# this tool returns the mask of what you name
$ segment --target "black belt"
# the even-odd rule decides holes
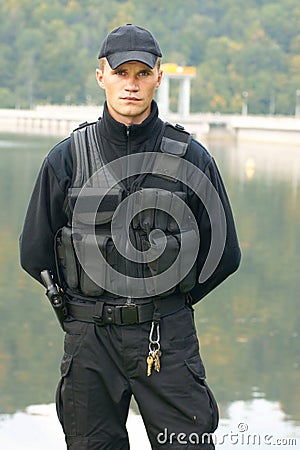
[[[67,303],[68,314],[73,318],[80,321],[94,323],[100,326],[111,324],[122,325],[136,324],[154,320],[153,317],[155,305],[153,301],[142,304],[135,304],[133,298],[131,301],[120,305],[116,304],[107,303],[104,301],[97,301],[95,304],[91,305],[80,303]],[[177,312],[185,306],[186,302],[186,295],[175,295],[160,299],[159,304],[159,315],[162,317]]]

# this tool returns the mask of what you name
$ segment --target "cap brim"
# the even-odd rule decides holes
[[[113,70],[122,64],[129,61],[138,61],[143,63],[153,69],[156,63],[158,56],[151,53],[139,51],[129,51],[123,52],[116,53],[106,56],[107,59],[110,66]]]

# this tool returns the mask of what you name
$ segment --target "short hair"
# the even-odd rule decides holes
[[[99,59],[99,67],[102,72],[104,69],[105,64],[106,62],[106,58],[104,57],[100,58]]]
[[[107,61],[106,57],[101,57],[103,58],[99,58],[99,67],[102,72],[104,69],[104,67]],[[159,71],[160,67],[162,59],[161,57],[158,57],[156,62],[155,66],[155,68],[156,66]]]

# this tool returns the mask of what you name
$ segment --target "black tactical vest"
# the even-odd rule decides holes
[[[57,255],[59,271],[64,287],[68,293],[75,296],[93,299],[103,296],[108,297],[128,296],[137,298],[157,295],[163,297],[174,292],[187,293],[193,288],[196,280],[196,264],[193,263],[188,273],[182,276],[181,267],[185,266],[190,251],[198,245],[198,240],[193,229],[185,219],[183,231],[179,224],[187,198],[186,186],[176,178],[181,159],[186,152],[192,136],[181,128],[165,123],[159,151],[155,153],[136,154],[105,165],[101,148],[101,139],[97,134],[97,123],[82,125],[71,134],[71,144],[74,170],[72,184],[68,191],[65,207],[69,220],[68,225],[61,229],[57,237]],[[155,281],[156,276],[164,273],[176,260],[176,269],[170,273],[175,282],[164,291]],[[117,209],[122,219],[116,225],[111,222]],[[131,280],[138,279],[136,286]],[[183,240],[185,251],[181,252]],[[112,236],[112,225],[116,226]],[[138,258],[131,258],[132,253]],[[120,247],[115,245],[118,240]]]

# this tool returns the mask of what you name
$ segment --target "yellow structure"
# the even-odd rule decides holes
[[[194,78],[196,75],[196,67],[190,66],[180,66],[176,64],[172,63],[165,63],[161,65],[161,67],[165,75],[169,75],[170,76],[172,75],[176,77],[188,76]]]
[[[179,79],[180,81],[179,97],[178,102],[178,112],[181,116],[185,117],[190,114],[190,85],[191,79],[196,76],[196,68],[192,66],[183,67],[173,63],[165,63],[161,65],[164,74],[163,77],[162,82],[158,91],[158,102],[161,113],[165,115],[169,115],[169,89],[170,79]]]

